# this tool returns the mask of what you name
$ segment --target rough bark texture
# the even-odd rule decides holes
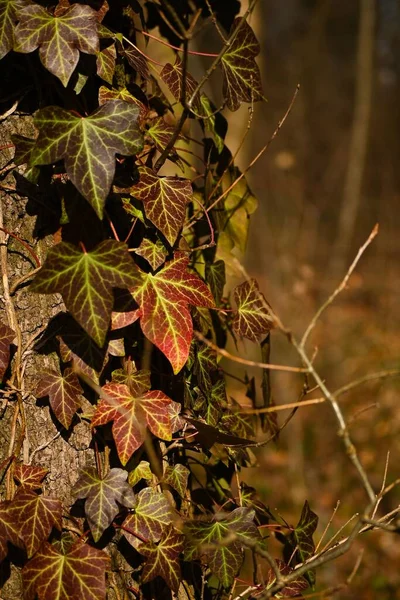
[[[43,354],[34,351],[34,346],[46,333],[46,327],[51,318],[64,309],[60,297],[54,295],[44,296],[30,293],[28,286],[24,283],[10,296],[7,291],[7,283],[11,291],[15,282],[37,267],[27,250],[19,241],[0,232],[3,256],[7,261],[6,273],[2,260],[3,287],[1,297],[1,320],[12,326],[16,325],[11,321],[16,320],[20,329],[22,344],[21,367],[23,375],[21,387],[14,396],[3,398],[0,425],[0,464],[14,453],[23,434],[21,417],[14,423],[18,402],[18,394],[20,390],[26,422],[26,429],[21,449],[16,459],[49,469],[49,473],[45,480],[44,493],[61,499],[65,506],[72,504],[71,489],[78,477],[78,470],[91,460],[89,425],[83,421],[76,423],[71,433],[64,430],[51,415],[47,401],[36,402],[35,391],[40,371],[47,367],[58,368],[58,358],[55,353]],[[4,228],[29,244],[43,263],[47,249],[53,243],[53,235],[38,240],[36,215],[31,216],[26,212],[35,213],[28,208],[32,202],[11,191],[15,184],[13,177],[7,175],[7,168],[15,150],[6,148],[1,151],[0,162],[0,172],[2,177],[0,194]],[[5,561],[0,570],[0,595],[3,600],[18,600],[23,597],[22,583],[19,570],[14,567],[9,577],[10,564]],[[32,136],[34,130],[30,119],[15,114],[0,122],[0,147],[8,145],[13,134]],[[8,495],[12,493],[10,477],[6,475],[2,480],[0,491],[2,499],[6,498],[8,481]],[[15,354],[12,369],[17,359]]]

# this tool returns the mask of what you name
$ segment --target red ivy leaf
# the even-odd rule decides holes
[[[45,543],[31,560],[25,566],[22,571],[24,584],[24,600],[34,600],[37,594],[39,600],[91,600],[104,600],[106,596],[105,577],[105,572],[109,567],[109,557],[103,552],[79,541],[78,540],[66,554],[60,552],[55,546]]]
[[[19,526],[19,534],[25,545],[29,557],[33,556],[44,540],[46,540],[50,534],[53,527],[61,530],[62,524],[62,505],[59,500],[39,495],[32,491],[21,488],[14,499],[10,510]]]
[[[132,295],[141,308],[141,326],[145,336],[159,348],[169,360],[176,374],[180,371],[188,359],[191,341],[193,336],[193,325],[188,305],[199,306],[210,308],[214,306],[214,301],[208,288],[202,280],[194,273],[188,271],[188,257],[179,254],[155,275],[147,274],[139,271],[140,279],[132,289]]]
[[[300,576],[292,581],[279,592],[284,598],[292,597],[301,598],[300,593],[309,587],[309,585],[305,578]],[[294,572],[294,570],[282,561],[278,559],[276,562],[281,573],[284,577]],[[266,585],[267,589],[271,587],[276,582],[276,578],[275,574],[272,569],[268,570]]]
[[[224,74],[223,95],[226,100],[228,108],[232,111],[236,111],[242,102],[250,102],[262,100],[263,93],[259,68],[255,61],[255,57],[260,53],[260,47],[251,27],[245,21],[242,25],[233,42],[224,54],[221,62]],[[241,20],[239,16],[234,22],[232,26],[231,33],[236,29]]]
[[[261,336],[265,335],[270,331],[273,326],[273,319],[266,305],[266,301],[260,291],[257,283],[255,279],[251,279],[236,287],[234,291],[234,299],[237,305],[237,313],[233,320],[233,329],[239,336],[247,338],[254,342],[258,342]]]
[[[124,535],[128,541],[133,547],[138,548],[143,542],[137,537],[127,531],[128,530],[139,534],[139,536],[147,541],[154,542],[158,542],[161,538],[167,527],[172,521],[172,511],[171,506],[164,494],[147,487],[138,493],[134,512],[127,517],[123,524],[123,531]]]
[[[4,324],[0,322],[0,381],[1,381],[7,369],[9,363],[10,357],[10,346],[12,342],[15,337],[15,333],[11,328]]]
[[[163,68],[160,74],[162,79],[168,87],[176,101],[181,101],[183,76],[183,65],[178,55],[177,54],[174,66],[168,62]],[[186,72],[185,77],[185,92],[186,90],[185,98],[187,102],[190,99],[197,87],[197,83],[190,73]],[[193,106],[199,113],[201,108],[199,94],[196,95]]]
[[[110,321],[113,303],[112,287],[126,288],[132,286],[137,280],[137,274],[135,266],[128,252],[125,244],[112,240],[106,240],[98,244],[91,252],[83,252],[72,244],[61,242],[49,250],[45,264],[36,276],[31,285],[31,291],[42,293],[61,293],[66,306],[72,315],[101,348],[104,344]]]
[[[85,512],[95,543],[99,540],[103,533],[110,525],[120,509],[117,503],[130,507],[134,504],[135,497],[131,488],[126,481],[128,473],[122,469],[116,468],[111,469],[107,475],[103,478],[99,476],[94,468],[89,467],[81,472],[81,475],[73,490],[74,495],[78,498],[86,498],[85,507]]]
[[[126,58],[133,69],[141,74],[144,79],[148,78],[149,74],[148,64],[145,58],[134,45],[130,45],[126,48],[125,48],[123,53]]]
[[[15,465],[13,475],[17,482],[27,490],[29,489],[34,490],[41,489],[42,481],[47,474],[48,470],[40,467],[27,465],[19,463]]]
[[[121,463],[125,465],[132,455],[134,451],[138,449],[144,441],[146,433],[146,424],[154,435],[165,440],[172,440],[171,424],[168,407],[172,400],[162,392],[156,390],[138,394],[137,398],[127,385],[115,383],[111,383],[102,387],[108,399],[102,399],[98,405],[92,421],[92,428],[113,421],[112,431]]]
[[[49,396],[50,405],[58,421],[67,429],[70,427],[73,417],[80,406],[80,396],[83,392],[76,374],[70,369],[66,369],[63,375],[54,370],[44,372],[38,384],[36,392],[38,397]]]
[[[2,502],[0,505],[0,562],[4,560],[8,553],[8,548],[7,543],[9,542],[19,547],[23,546],[22,540],[20,539],[19,532],[19,526],[14,514],[10,511],[11,502]]]
[[[56,17],[35,2],[19,11],[18,16],[20,20],[15,30],[16,45],[13,50],[23,53],[29,53],[39,48],[39,54],[42,64],[66,86],[79,60],[79,51],[89,54],[96,54],[99,49],[99,40],[97,26],[97,13],[87,5],[74,4],[61,15]]]
[[[31,155],[32,165],[46,165],[64,159],[65,169],[72,183],[93,207],[98,216],[102,219],[105,200],[110,190],[115,171],[115,154],[134,155],[142,148],[142,136],[138,127],[139,108],[129,103],[119,100],[111,100],[98,108],[90,116],[82,117],[56,106],[50,106],[39,110],[35,113],[34,124],[40,132]]]
[[[143,202],[146,216],[166,238],[171,246],[175,243],[184,221],[187,203],[192,199],[192,187],[189,180],[176,177],[159,177],[150,169],[146,167],[139,167],[139,172],[140,178],[138,183],[129,189],[132,195]]]
[[[184,542],[184,536],[178,533],[174,530],[172,525],[170,525],[157,545],[151,542],[142,544],[138,547],[138,551],[147,558],[142,573],[142,581],[147,582],[158,576],[162,577],[172,591],[177,592],[181,581],[181,572],[179,556],[183,550]]]

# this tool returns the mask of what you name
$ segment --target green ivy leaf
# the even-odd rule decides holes
[[[135,253],[144,258],[151,266],[152,270],[155,270],[161,266],[165,261],[167,254],[166,250],[164,246],[160,240],[157,240],[155,243],[150,240],[145,238],[137,249],[135,249]]]
[[[172,125],[167,124],[163,118],[159,116],[149,128],[146,132],[146,137],[150,139],[151,143],[152,141],[158,151],[163,152],[167,145],[168,145],[169,141],[174,133],[175,129]]]
[[[97,54],[97,58],[96,63],[97,73],[103,80],[112,85],[116,63],[116,59],[117,55],[116,51],[115,44],[112,44]]]
[[[13,341],[15,337],[15,332],[9,327],[3,323],[0,322],[0,381],[2,381],[4,375],[8,367],[10,358],[10,346]]]
[[[0,0],[0,60],[13,48],[14,42],[14,31],[18,18],[18,12],[28,4],[28,0]]]
[[[97,14],[92,8],[86,5],[74,4],[61,15],[56,17],[43,7],[35,3],[31,4],[18,12],[19,22],[15,30],[16,43],[14,47],[15,52],[30,53],[39,48],[39,54],[42,64],[66,86],[79,60],[79,51],[89,54],[96,54],[99,50],[99,44]]]
[[[47,539],[50,534],[53,527],[61,531],[62,525],[62,505],[59,500],[36,494],[34,491],[21,488],[15,497],[10,508],[12,514],[19,527],[19,535],[26,547],[28,558],[34,555],[39,548],[43,541]]]
[[[240,568],[243,560],[243,547],[246,547],[246,542],[253,546],[260,536],[254,521],[255,512],[246,508],[236,508],[226,519],[209,522],[199,521],[193,521],[186,523],[184,531],[186,537],[185,560],[192,560],[201,557],[225,587],[229,587],[232,583]]]
[[[125,384],[111,383],[102,387],[108,399],[103,398],[98,404],[92,422],[92,428],[113,421],[112,431],[121,463],[125,465],[133,454],[144,442],[147,426],[154,435],[165,440],[171,440],[172,436],[171,423],[168,406],[173,401],[161,391],[156,390],[145,392],[131,389]]]
[[[205,269],[205,277],[206,281],[210,287],[212,293],[215,299],[216,305],[220,306],[224,288],[226,283],[225,264],[223,260],[218,260],[213,263],[207,263]]]
[[[255,57],[260,53],[260,47],[251,27],[245,22],[241,27],[232,44],[223,55],[221,63],[224,75],[223,90],[223,95],[226,100],[227,106],[231,111],[236,111],[242,102],[253,102],[263,99],[263,93],[259,68],[255,61]],[[235,19],[231,29],[231,36],[241,20],[241,17]]]
[[[220,112],[216,112],[216,107],[213,105],[205,94],[201,94],[200,99],[202,109],[201,114],[208,118],[206,118],[201,120],[201,124],[204,129],[212,135],[217,149],[220,154],[223,150],[225,145],[224,141],[227,130],[227,122]]]
[[[67,429],[70,427],[73,417],[80,406],[80,397],[83,392],[76,374],[70,369],[66,369],[63,375],[54,370],[48,370],[43,373],[37,386],[36,393],[38,397],[49,396],[50,405],[58,421]]]
[[[172,523],[172,511],[171,506],[164,494],[147,487],[138,493],[134,512],[127,517],[123,524],[123,531],[124,535],[128,541],[133,547],[138,548],[143,542],[137,537],[127,531],[127,529],[138,534],[143,539],[150,542],[159,542],[168,525]]]
[[[135,503],[135,497],[131,488],[127,481],[128,472],[118,468],[112,468],[103,479],[100,477],[94,468],[89,467],[82,471],[79,479],[75,485],[73,491],[74,496],[81,499],[85,498],[85,513],[95,542],[99,541],[100,538],[104,532],[111,524],[113,520],[120,510],[117,502],[122,505],[130,508]]]
[[[126,288],[132,286],[137,280],[136,269],[125,244],[112,240],[105,240],[98,245],[91,252],[83,252],[72,244],[61,242],[49,250],[45,263],[33,281],[30,287],[31,291],[48,294],[55,293],[61,294],[67,308],[75,319],[87,332],[99,346],[103,346],[105,341],[110,321],[113,303],[112,287]]]
[[[257,283],[255,279],[251,279],[236,287],[234,291],[234,299],[237,305],[237,312],[233,320],[233,329],[239,336],[244,337],[254,342],[258,342],[261,336],[268,334],[273,325],[273,319],[265,301],[260,291]]]
[[[153,475],[150,467],[150,463],[147,461],[141,461],[136,468],[132,470],[129,474],[128,481],[133,488],[140,480],[144,479],[148,481],[152,481]]]
[[[158,576],[162,577],[172,591],[177,593],[181,580],[181,572],[179,556],[183,550],[184,544],[184,536],[176,532],[171,524],[166,530],[158,544],[151,542],[142,544],[138,547],[138,551],[147,558],[142,571],[142,582],[148,582]]]
[[[31,154],[32,164],[41,165],[53,163],[63,159],[68,176],[78,190],[92,206],[98,216],[102,219],[105,201],[110,190],[115,171],[115,155],[119,153],[125,155],[134,155],[142,148],[142,136],[138,128],[139,109],[132,104],[119,100],[111,100],[101,106],[88,117],[81,117],[56,106],[41,109],[35,113],[34,123],[40,133]]]
[[[187,361],[193,334],[193,325],[189,310],[188,305],[208,307],[214,307],[214,302],[209,290],[202,280],[195,274],[188,271],[188,257],[179,254],[155,275],[140,272],[140,279],[132,289],[132,295],[140,307],[141,315],[140,323],[145,336],[159,348],[169,360],[175,373],[179,372]]]
[[[208,393],[211,389],[215,380],[215,376],[218,371],[216,352],[210,348],[205,344],[195,343],[193,347],[193,371],[196,376],[199,387],[204,393]]]
[[[105,577],[106,570],[110,568],[109,558],[105,553],[78,540],[75,544],[64,553],[54,545],[45,542],[36,554],[24,567],[22,571],[24,586],[24,599],[33,600],[37,596],[39,600],[105,600],[106,596]]]
[[[176,490],[181,497],[184,498],[187,490],[188,480],[190,473],[189,469],[182,464],[178,464],[174,465],[168,465],[165,469],[164,475],[163,479],[164,483],[168,484],[175,490]]]
[[[42,486],[42,482],[43,478],[48,474],[48,470],[43,468],[19,463],[14,466],[13,476],[16,481],[22,486],[24,487],[24,490],[39,490]]]
[[[157,228],[165,237],[172,247],[175,242],[183,225],[185,217],[187,203],[191,200],[193,192],[191,184],[189,180],[176,177],[159,177],[150,169],[146,167],[139,167],[139,174],[140,178],[138,183],[130,188],[130,193],[136,198],[143,202],[146,216]]]
[[[142,121],[146,116],[149,110],[147,106],[142,102],[130,93],[126,88],[122,88],[118,90],[114,89],[110,89],[105,86],[101,86],[99,90],[99,105],[102,105],[112,100],[120,100],[137,106],[139,110],[139,121]]]

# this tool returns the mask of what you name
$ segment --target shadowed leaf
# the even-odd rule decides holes
[[[147,487],[138,493],[134,512],[127,517],[123,523],[123,527],[137,533],[145,540],[151,542],[158,542],[161,538],[167,527],[172,521],[172,511],[171,506],[164,494]],[[128,541],[133,547],[138,548],[142,542],[141,540],[125,530],[123,530],[124,535]]]
[[[179,254],[155,275],[140,272],[140,279],[132,289],[132,295],[141,308],[141,326],[146,337],[158,347],[170,361],[175,374],[179,372],[185,364],[188,358],[190,346],[193,335],[193,325],[188,305],[214,307],[214,301],[208,288],[196,274],[188,271],[188,257]]]
[[[177,592],[181,581],[181,572],[179,556],[183,550],[184,544],[184,536],[175,531],[171,524],[166,530],[158,544],[150,542],[142,544],[138,547],[138,551],[147,558],[142,571],[142,581],[147,582],[158,576],[162,577],[172,591]]]
[[[18,522],[11,510],[11,502],[0,502],[0,562],[2,562],[8,553],[8,541],[18,547],[23,547],[23,543],[19,533],[19,527]]]
[[[18,18],[17,13],[29,3],[29,0],[0,0],[0,60],[13,48],[14,42],[14,31]]]
[[[102,219],[105,200],[110,190],[115,171],[115,155],[119,153],[125,155],[135,155],[142,147],[142,136],[137,125],[139,110],[137,106],[121,100],[112,100],[102,105],[88,117],[82,117],[56,106],[47,107],[36,112],[34,122],[39,131],[39,135],[31,155],[32,164],[45,165],[64,159],[65,168],[70,179],[78,190],[92,206],[98,216]]]
[[[226,100],[227,106],[231,111],[236,111],[242,102],[251,102],[261,100],[263,95],[260,72],[255,60],[260,51],[260,47],[251,27],[246,22],[241,27],[232,44],[223,55],[221,63],[224,75],[223,90],[223,95]],[[236,18],[232,26],[231,35],[237,27],[242,18]]]
[[[34,600],[36,593],[39,600],[105,600],[106,595],[105,578],[105,573],[109,566],[109,558],[105,553],[78,540],[64,555],[56,546],[45,543],[36,554],[23,568],[24,596],[25,600]]]
[[[150,265],[153,271],[161,266],[165,261],[167,254],[164,246],[161,241],[157,240],[157,242],[155,243],[148,239],[143,239],[141,244],[136,250],[135,248],[135,253],[145,258]]]
[[[298,561],[303,563],[305,561],[313,555],[315,550],[315,545],[313,539],[313,534],[314,534],[318,524],[318,516],[311,510],[307,501],[305,501],[299,521],[293,533],[293,546],[297,548]],[[315,573],[311,570],[306,573],[307,580],[308,579],[312,585],[315,583]]]
[[[115,44],[112,44],[97,54],[96,66],[97,68],[97,74],[104,80],[112,86],[113,79],[116,63],[116,53]]]
[[[106,240],[97,245],[91,252],[84,252],[69,243],[61,242],[49,250],[45,263],[33,281],[30,287],[31,291],[48,294],[57,292],[61,294],[67,308],[75,319],[87,332],[99,346],[103,346],[105,341],[110,321],[113,303],[112,287],[126,288],[132,286],[137,278],[134,264],[128,252],[125,244],[112,240]]]
[[[147,61],[143,55],[139,51],[135,46],[130,45],[124,49],[123,53],[126,58],[131,66],[135,71],[139,72],[142,77],[146,79],[149,75],[149,71]]]
[[[291,582],[278,593],[284,598],[295,597],[299,599],[303,598],[300,593],[309,587],[309,585],[305,578],[300,576]],[[294,570],[282,561],[278,559],[276,562],[281,573],[284,576],[290,575]],[[274,572],[270,568],[267,575],[266,588],[268,589],[273,586],[276,581],[276,577]]]
[[[273,320],[271,314],[261,293],[255,278],[238,285],[234,291],[234,297],[237,307],[237,312],[233,320],[233,330],[240,336],[255,342],[259,341],[260,337],[268,333],[271,329],[273,325]]]
[[[58,421],[67,429],[70,427],[73,417],[80,405],[80,396],[83,392],[76,374],[70,369],[66,369],[63,375],[54,370],[44,372],[37,386],[36,393],[38,397],[49,396],[50,405]]]
[[[189,180],[176,177],[159,177],[150,169],[146,167],[139,167],[139,172],[140,178],[138,183],[129,189],[132,195],[143,202],[146,216],[166,238],[172,247],[184,223],[187,203],[192,199],[192,187]]]
[[[227,122],[220,112],[216,110],[215,106],[213,105],[205,94],[201,94],[200,98],[201,106],[201,114],[208,118],[201,120],[201,126],[204,127],[205,131],[210,133],[214,140],[217,149],[220,154],[224,148],[224,141],[227,130]]]
[[[97,28],[97,13],[87,5],[74,4],[59,16],[55,17],[43,7],[35,3],[18,11],[19,22],[15,30],[16,43],[14,47],[15,52],[29,53],[39,48],[39,54],[42,64],[66,86],[79,60],[79,51],[89,54],[96,54],[99,49],[99,40]]]
[[[42,481],[47,474],[48,470],[40,467],[27,465],[20,463],[15,465],[13,475],[20,485],[24,487],[24,490],[39,490],[42,486]]]
[[[205,278],[210,288],[215,300],[217,306],[220,306],[226,281],[225,264],[223,260],[218,260],[211,264],[207,262],[205,269]]]
[[[120,510],[117,502],[123,506],[130,507],[134,504],[135,497],[131,488],[127,481],[128,472],[118,468],[112,468],[104,478],[100,478],[95,468],[89,468],[81,471],[81,475],[73,490],[74,496],[81,499],[86,497],[85,506],[85,512],[95,543],[99,540],[103,533],[111,524],[113,520]]]
[[[179,463],[175,465],[168,465],[165,470],[163,479],[164,483],[169,484],[173,489],[177,491],[182,498],[185,497],[190,472],[188,468],[183,465]]]
[[[96,411],[92,420],[92,427],[105,424],[113,420],[112,430],[119,457],[124,466],[135,451],[141,446],[145,438],[147,426],[154,435],[165,440],[170,440],[172,436],[168,405],[173,401],[162,392],[156,390],[145,392],[140,392],[136,397],[126,384],[111,383],[104,386],[103,390],[109,399],[103,399],[98,403]]]
[[[10,346],[12,342],[15,337],[15,333],[11,328],[4,324],[0,322],[0,381],[1,381],[8,367],[10,358]]]

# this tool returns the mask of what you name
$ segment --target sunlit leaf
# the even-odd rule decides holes
[[[267,334],[273,326],[273,319],[263,296],[260,291],[256,279],[252,279],[237,286],[234,291],[234,299],[238,308],[233,321],[233,330],[240,336],[255,342],[259,341],[260,337]]]
[[[175,531],[172,525],[170,525],[158,543],[150,542],[142,544],[138,547],[138,551],[147,558],[142,571],[142,582],[148,582],[158,576],[162,577],[172,591],[177,592],[181,581],[181,572],[179,556],[183,550],[184,544],[184,536]]]
[[[147,370],[137,370],[133,367],[130,371],[121,369],[114,370],[112,373],[112,379],[113,383],[123,384],[129,387],[132,394],[139,396],[150,389],[151,385],[151,371]]]
[[[15,333],[11,328],[4,324],[0,322],[0,381],[1,381],[8,367],[10,358],[10,346],[13,341],[15,337]]]
[[[8,553],[8,541],[18,547],[22,547],[23,543],[19,533],[19,525],[17,520],[11,510],[10,510],[12,502],[0,502],[0,562],[4,560]]]
[[[113,303],[112,287],[128,288],[137,281],[135,266],[128,252],[125,244],[112,240],[106,240],[97,245],[91,252],[84,252],[69,243],[62,242],[51,248],[48,252],[46,261],[30,286],[31,291],[48,294],[57,292],[61,294],[67,308],[75,319],[87,332],[99,346],[103,347],[109,326]]]
[[[218,578],[224,587],[230,586],[238,572],[243,560],[243,547],[246,547],[246,543],[253,545],[261,538],[254,522],[254,511],[244,508],[237,508],[231,512],[226,519],[208,522],[202,521],[193,521],[186,523],[184,532],[186,537],[185,560],[192,560],[200,557]]]
[[[226,282],[225,265],[224,260],[218,260],[213,263],[207,263],[205,269],[205,277],[208,284],[214,297],[217,306],[220,306],[221,301],[223,294],[224,287]]]
[[[112,86],[113,79],[116,63],[116,52],[115,43],[102,50],[97,54],[96,66],[97,68],[97,74],[104,80]]]
[[[172,125],[167,124],[165,120],[161,116],[155,120],[155,121],[149,128],[146,132],[146,137],[150,139],[154,144],[159,151],[161,152],[165,149],[174,133],[175,129]]]
[[[175,373],[179,372],[187,361],[193,333],[193,325],[189,310],[188,305],[211,307],[215,305],[208,288],[195,273],[188,271],[188,257],[178,254],[160,271],[156,275],[140,273],[140,279],[132,289],[132,295],[141,308],[141,326],[146,337],[156,345],[166,356],[170,361]]]
[[[166,63],[160,74],[161,79],[165,82],[176,101],[180,102],[182,100],[183,82],[184,71],[183,70],[183,63],[177,54],[174,65]],[[189,72],[185,72],[185,100],[187,101],[190,99],[197,87],[197,83],[193,77]],[[200,99],[198,93],[195,99],[193,107],[198,111],[200,111]]]
[[[147,426],[154,435],[162,439],[170,440],[172,436],[168,405],[173,401],[162,392],[155,390],[141,393],[136,396],[127,385],[115,383],[109,383],[102,388],[108,399],[103,398],[98,404],[95,414],[92,420],[92,426],[95,427],[113,421],[112,431],[119,457],[124,466],[135,451],[141,446],[145,438]]]
[[[99,540],[103,533],[111,524],[113,520],[120,510],[117,502],[122,505],[129,507],[133,506],[135,499],[133,492],[130,486],[127,482],[128,473],[122,469],[116,468],[112,468],[103,479],[100,477],[94,468],[89,467],[82,471],[80,477],[73,490],[74,496],[81,499],[85,497],[85,512],[95,543]]]
[[[97,13],[87,5],[74,4],[61,15],[56,17],[43,7],[35,3],[31,4],[18,12],[19,22],[15,30],[16,43],[13,50],[23,53],[29,53],[39,48],[40,59],[44,66],[66,86],[79,60],[79,51],[89,54],[96,54],[99,49],[99,41],[97,27]]]
[[[233,42],[223,55],[221,62],[224,74],[223,95],[226,100],[228,108],[232,111],[236,111],[242,102],[254,102],[262,99],[263,95],[260,72],[255,60],[260,51],[260,47],[251,27],[245,21],[242,25]],[[240,17],[234,20],[231,31],[231,36],[241,21]]]
[[[77,189],[90,203],[99,217],[103,218],[103,210],[106,198],[110,190],[115,171],[115,154],[134,155],[142,148],[142,136],[138,128],[139,110],[137,106],[121,100],[111,100],[98,108],[89,117],[82,117],[56,106],[51,106],[41,109],[35,113],[34,123],[39,131],[39,135],[31,155],[31,162],[36,165],[45,165],[64,159],[65,168],[70,179]]]
[[[182,227],[185,217],[187,203],[192,199],[192,187],[189,180],[176,177],[160,177],[147,167],[139,167],[139,182],[130,189],[130,193],[136,198],[143,202],[146,216],[159,230],[166,238],[171,245],[173,245]]]
[[[133,488],[141,479],[145,479],[149,481],[153,480],[153,475],[150,467],[150,463],[147,461],[141,461],[134,470],[129,473],[128,482]]]
[[[123,524],[123,531],[124,535],[128,541],[133,547],[138,548],[144,540],[152,542],[159,542],[168,525],[172,523],[172,508],[165,495],[147,487],[139,492],[134,509],[134,512],[127,517]],[[140,538],[136,537],[129,531],[139,534]]]
[[[14,42],[14,31],[18,18],[17,13],[28,4],[30,0],[0,0],[0,60],[13,48]]]
[[[99,105],[101,105],[112,100],[120,100],[137,106],[139,110],[139,121],[143,120],[146,116],[149,110],[147,106],[142,102],[130,93],[126,88],[118,89],[110,89],[105,86],[101,86],[99,90]]]
[[[166,250],[164,246],[160,240],[157,240],[155,243],[150,240],[145,238],[137,249],[135,249],[135,253],[145,258],[150,265],[153,270],[155,270],[161,266],[165,261],[167,254]]]
[[[37,466],[33,466],[20,463],[17,463],[14,468],[13,475],[19,484],[24,487],[24,490],[39,490],[42,486],[42,481],[47,474],[48,470]]]
[[[185,497],[186,492],[187,488],[188,480],[190,473],[189,469],[182,464],[178,464],[174,465],[168,465],[165,469],[163,481],[171,486],[175,490],[176,490],[181,497]]]
[[[33,491],[20,488],[12,503],[11,511],[19,527],[19,534],[25,545],[29,557],[33,556],[44,540],[46,540],[50,534],[53,527],[61,530],[62,524],[62,505],[60,501],[56,499],[37,494]]]
[[[78,540],[64,555],[56,546],[45,543],[36,554],[23,568],[24,596],[25,600],[33,600],[37,596],[39,600],[105,600],[106,595],[105,578],[105,573],[109,568],[109,558],[105,553]]]
[[[66,369],[63,374],[59,373],[54,370],[48,370],[43,373],[37,386],[36,393],[38,397],[49,396],[50,405],[59,422],[67,429],[70,427],[73,417],[80,406],[80,397],[83,392],[76,374],[70,369]]]

